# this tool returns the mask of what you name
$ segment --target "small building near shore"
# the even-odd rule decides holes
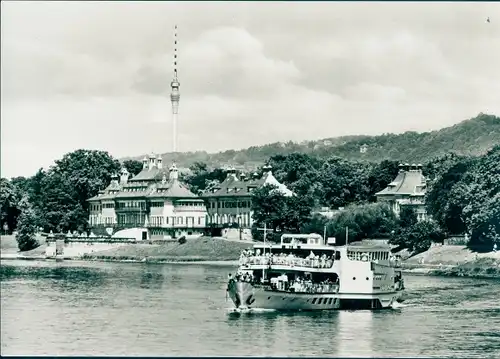
[[[414,209],[419,221],[427,219],[427,214],[425,204],[425,196],[427,188],[425,175],[424,177],[422,173],[422,164],[407,164],[399,164],[399,172],[395,179],[384,189],[376,194],[377,201],[382,202],[388,202],[395,213],[399,215],[401,208],[407,206]]]
[[[90,209],[89,222],[92,232],[98,235],[110,235],[118,231],[133,228],[145,228],[142,240],[174,238],[181,236],[201,236],[206,226],[206,217],[207,213],[203,199],[191,192],[184,184],[179,181],[177,168],[174,163],[168,170],[163,168],[162,157],[152,154],[143,159],[143,170],[131,179],[126,169],[122,169],[120,176],[116,175],[112,177],[110,184],[96,196],[88,199]]]

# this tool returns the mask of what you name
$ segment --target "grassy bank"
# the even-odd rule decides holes
[[[45,238],[41,236],[35,237],[40,245],[36,248],[30,251],[19,252],[18,245],[14,235],[2,235],[0,238],[0,250],[2,254],[9,254],[18,253],[24,256],[37,256],[45,253],[46,246],[45,242]]]
[[[238,259],[242,249],[251,248],[252,243],[243,243],[235,241],[230,241],[219,238],[203,237],[196,239],[188,239],[185,243],[181,244],[177,242],[167,242],[163,244],[142,244],[128,245],[109,250],[96,252],[85,256],[85,259],[92,260],[107,260],[111,261],[120,260],[138,261],[159,262],[190,262],[213,261],[233,261]]]
[[[405,260],[402,265],[407,272],[430,275],[451,276],[491,278],[500,278],[500,252],[476,253],[464,246],[451,245],[449,246],[438,246],[430,248],[428,251],[410,257]]]
[[[85,256],[83,260],[160,263],[182,262],[189,263],[203,263],[226,262],[234,264],[238,260],[241,250],[252,247],[252,243],[219,238],[204,237],[196,239],[189,239],[183,244],[175,241],[158,244],[141,244],[127,245],[109,250],[92,253]],[[402,266],[405,272],[427,275],[456,276],[491,278],[500,278],[500,252],[476,253],[463,246],[437,246],[417,255],[411,256],[402,252],[404,260]],[[43,237],[39,237],[40,246],[32,251],[18,252],[17,243],[14,236],[1,236],[1,250],[2,254],[18,253],[25,257],[36,257],[44,254],[46,245]]]
[[[433,270],[429,273],[430,275],[447,276],[472,277],[485,278],[500,278],[500,261],[492,258],[481,258],[481,259],[451,267]]]

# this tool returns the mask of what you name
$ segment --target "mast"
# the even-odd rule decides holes
[[[263,239],[264,245],[263,252],[264,262],[265,260],[265,256],[266,244],[267,226],[266,222],[264,222],[264,235]],[[265,275],[265,264],[262,270],[262,279],[264,283]]]
[[[348,228],[346,225],[346,249],[348,245]]]

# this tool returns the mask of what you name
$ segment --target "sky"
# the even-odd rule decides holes
[[[46,168],[66,153],[80,148],[104,150],[117,157],[169,152],[172,148],[170,82],[172,78],[173,28],[178,25],[178,70],[181,94],[178,124],[178,150],[182,151],[239,149],[272,142],[312,140],[354,134],[376,135],[389,132],[428,131],[446,127],[482,113],[500,115],[500,3],[424,2],[417,3],[307,2],[85,2],[1,1],[1,177],[30,176],[42,167]]]

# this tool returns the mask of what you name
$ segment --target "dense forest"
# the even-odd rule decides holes
[[[435,133],[434,137],[446,138],[442,131],[459,135],[469,127],[472,140],[461,136],[461,151],[438,151],[433,155],[427,147],[428,160],[423,161],[423,173],[428,179],[426,203],[433,220],[417,222],[415,213],[404,210],[398,218],[384,203],[376,203],[375,193],[386,187],[397,175],[399,161],[418,162],[407,157],[409,152],[416,151],[425,152],[415,146],[398,151],[400,158],[387,159],[381,155],[377,160],[350,159],[346,156],[328,155],[320,151],[308,153],[297,151],[285,154],[276,152],[263,161],[271,165],[276,178],[295,192],[296,196],[284,197],[269,187],[260,188],[253,193],[253,209],[257,227],[265,222],[272,231],[271,239],[284,232],[323,233],[326,227],[327,235],[339,238],[339,243],[345,240],[345,228],[349,226],[349,242],[367,238],[389,238],[391,242],[414,251],[426,250],[432,241],[442,241],[446,236],[467,233],[471,239],[471,246],[490,246],[495,242],[500,242],[500,157],[499,118],[482,115],[475,119]],[[88,199],[107,186],[112,175],[124,165],[133,176],[143,168],[139,161],[130,159],[121,163],[106,152],[81,149],[67,154],[47,170],[41,169],[31,177],[2,178],[0,187],[1,223],[4,233],[17,230],[20,249],[28,249],[35,245],[32,234],[39,229],[46,232],[88,231]],[[227,172],[203,162],[194,162],[181,179],[187,183],[193,192],[200,194],[224,180]],[[332,220],[315,213],[315,209],[325,206],[334,209],[343,208]],[[393,138],[428,136],[424,134],[386,135]],[[482,151],[494,138],[498,138],[489,151]],[[251,171],[239,170],[248,175],[255,171],[261,172],[261,167]],[[374,145],[365,138],[357,143]],[[255,239],[262,235],[254,230]],[[445,148],[450,148],[450,144],[441,144]],[[345,143],[336,148],[347,148]],[[486,131],[488,136],[479,134]],[[382,143],[382,135],[377,142]]]
[[[394,160],[412,163],[425,163],[435,157],[452,152],[458,155],[470,155],[474,156],[483,154],[494,145],[500,143],[500,117],[484,114],[480,114],[474,118],[463,121],[453,126],[430,132],[407,132],[400,134],[385,134],[378,136],[345,136],[298,143],[290,141],[285,143],[280,142],[259,146],[255,146],[241,150],[230,150],[217,153],[208,153],[203,151],[180,153],[166,153],[162,155],[165,164],[175,161],[179,167],[188,168],[198,162],[206,163],[209,168],[225,167],[231,165],[243,170],[253,170],[264,164],[269,157],[277,155],[287,155],[293,153],[303,153],[325,159],[334,156],[349,160],[358,161],[378,162],[382,160]],[[359,148],[363,145],[367,145],[367,153],[361,153]],[[133,158],[139,160],[144,156],[138,156]]]

